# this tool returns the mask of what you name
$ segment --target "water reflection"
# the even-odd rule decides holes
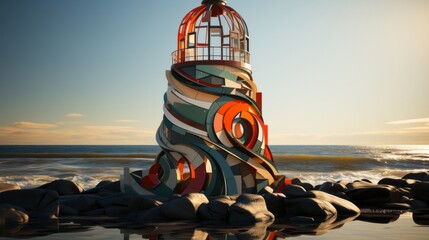
[[[407,212],[408,211],[400,210],[379,209],[363,209],[361,213],[357,220],[373,223],[386,224],[394,222],[398,220],[400,216],[401,215]]]
[[[346,223],[353,220],[358,216],[346,217],[337,217],[336,216],[326,219],[314,219],[310,222],[295,221],[296,219],[287,220],[282,218],[273,224],[269,223],[259,223],[252,226],[242,227],[232,227],[220,222],[185,222],[187,221],[152,224],[143,226],[128,222],[118,222],[118,220],[113,218],[70,218],[52,221],[32,222],[25,225],[4,228],[0,228],[0,237],[27,238],[38,237],[61,233],[88,232],[89,240],[94,235],[96,226],[108,229],[114,228],[119,230],[120,235],[114,235],[109,239],[128,239],[136,237],[146,239],[241,239],[258,240],[282,238],[303,235],[321,235],[327,233],[328,231],[342,227]],[[67,235],[71,237],[74,235]]]
[[[429,209],[419,209],[421,210],[417,210],[413,211],[413,216],[412,214],[413,220],[414,222],[419,225],[424,225],[429,226]]]

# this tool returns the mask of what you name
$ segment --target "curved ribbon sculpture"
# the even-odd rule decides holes
[[[144,195],[158,195],[165,196],[195,192],[201,192],[208,196],[240,194],[241,193],[259,193],[264,189],[268,191],[276,191],[284,186],[284,176],[280,176],[274,164],[272,155],[268,145],[268,128],[264,123],[261,111],[261,95],[253,81],[249,63],[247,28],[243,19],[231,8],[226,6],[224,1],[208,1],[186,15],[179,30],[178,50],[173,55],[173,64],[170,71],[165,72],[169,87],[164,96],[164,117],[155,137],[162,150],[156,158],[154,164],[148,169],[130,173],[126,170],[121,180],[123,191]],[[212,33],[205,33],[207,43],[199,43],[196,39],[204,27],[210,31],[215,31],[211,19],[220,18],[230,19],[229,32],[223,27],[217,27],[216,33],[221,33],[222,43],[218,50],[213,44]],[[238,33],[238,39],[247,39],[245,44],[234,45],[234,33]],[[223,43],[227,37],[229,44]],[[205,49],[209,54],[203,54]]]

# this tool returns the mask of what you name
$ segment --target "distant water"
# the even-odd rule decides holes
[[[12,182],[17,183],[23,188],[35,187],[59,178],[72,180],[81,184],[87,189],[93,187],[101,180],[118,180],[123,171],[124,166],[133,169],[144,169],[150,167],[156,155],[160,150],[158,146],[146,145],[138,146],[134,145],[94,146],[89,145],[77,146],[55,146],[0,146],[0,182]],[[429,145],[381,146],[334,146],[316,145],[312,146],[304,145],[271,146],[279,172],[290,178],[298,177],[302,180],[315,184],[343,179],[352,181],[365,178],[375,182],[385,177],[401,177],[409,172],[429,171]]]

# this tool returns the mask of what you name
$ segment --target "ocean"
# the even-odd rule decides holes
[[[57,179],[67,179],[83,185],[85,189],[90,189],[103,180],[118,180],[125,166],[133,170],[149,168],[160,148],[153,145],[63,145],[40,145],[36,146],[24,145],[17,146],[0,146],[0,182],[18,183],[22,188],[32,188]],[[400,178],[409,172],[429,171],[429,145],[374,146],[319,145],[270,145],[279,172],[289,178],[299,178],[304,182],[308,182],[315,185],[328,181],[367,179],[375,183],[384,177]]]

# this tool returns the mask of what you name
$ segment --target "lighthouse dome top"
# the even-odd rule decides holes
[[[178,35],[177,51],[173,52],[173,64],[195,61],[227,61],[239,63],[250,68],[249,39],[249,35],[247,26],[244,20],[237,11],[226,5],[226,0],[203,0],[200,6],[195,8],[185,15],[179,26]]]

